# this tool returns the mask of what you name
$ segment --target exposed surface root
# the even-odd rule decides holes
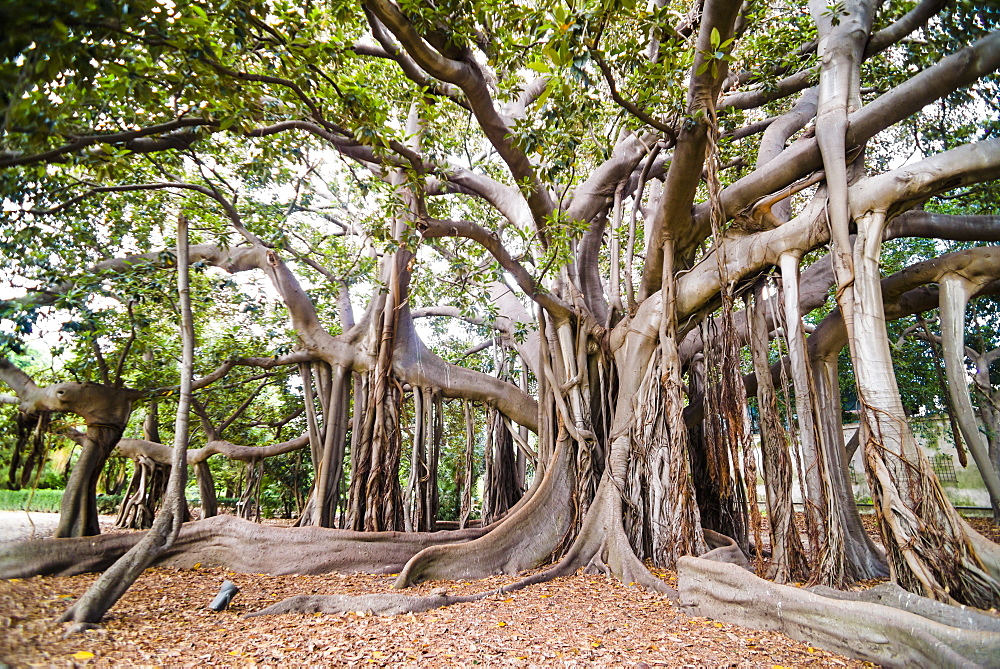
[[[466,541],[481,536],[486,530],[481,528],[429,533],[361,532],[313,527],[284,528],[257,524],[231,516],[219,516],[184,524],[176,543],[159,558],[157,565],[190,568],[199,562],[205,566],[220,566],[242,573],[318,574],[336,571],[349,573],[359,571],[382,574],[399,572],[411,557],[429,546]],[[144,532],[110,534],[90,537],[0,543],[0,578],[21,578],[39,575],[70,575],[106,569],[140,539]]]
[[[735,540],[721,533],[705,528],[703,532],[710,550],[699,557],[703,559],[735,565],[747,570],[753,570],[747,557]]]
[[[950,605],[909,592],[894,583],[884,583],[870,589],[858,592],[854,591],[842,591],[824,586],[816,586],[808,590],[824,597],[859,602],[868,602],[900,609],[949,626],[988,632],[1000,632],[1000,616],[963,605]]]
[[[994,666],[1000,654],[1000,633],[956,627],[904,610],[867,601],[851,601],[826,597],[793,587],[774,584],[735,566],[686,556],[678,561],[678,576],[681,604],[692,608],[694,614],[766,630],[776,630],[815,646],[877,663],[894,666]]]
[[[635,555],[625,535],[621,520],[619,492],[605,478],[576,540],[564,557],[549,568],[493,591],[484,592],[462,597],[450,597],[442,593],[424,597],[408,596],[396,594],[375,594],[358,597],[333,596],[329,597],[300,596],[290,598],[260,612],[261,615],[274,613],[368,611],[382,615],[424,611],[456,603],[478,600],[496,594],[508,593],[575,573],[580,567],[590,572],[598,571],[617,578],[631,585],[638,585],[648,590],[666,594],[674,600],[678,593],[650,572]],[[431,554],[446,556],[458,549],[464,549],[480,542],[471,542],[460,546],[430,548],[413,559],[407,567]],[[396,582],[395,587],[405,587],[413,572],[403,571]],[[464,577],[451,572],[444,578],[455,579]],[[442,561],[442,570],[448,566],[447,560]],[[492,533],[483,539],[493,538]]]
[[[396,615],[406,613],[417,613],[457,603],[476,601],[492,594],[492,592],[463,596],[450,596],[443,592],[434,591],[428,596],[414,596],[392,593],[386,593],[357,596],[341,595],[302,595],[290,597],[264,609],[246,614],[247,618],[265,615],[274,615],[290,613],[337,613],[362,612],[367,615]]]

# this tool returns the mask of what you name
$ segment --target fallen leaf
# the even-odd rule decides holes
[[[85,660],[90,659],[95,657],[94,653],[87,651],[79,651],[70,656],[74,659],[79,660]]]

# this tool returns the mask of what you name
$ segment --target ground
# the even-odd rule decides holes
[[[0,510],[0,542],[36,538],[46,538],[53,534],[58,524],[59,515],[55,513],[48,513]],[[102,532],[114,531],[115,517],[101,515],[99,519]]]
[[[804,666],[866,666],[862,663],[796,642],[776,633],[756,631],[691,616],[665,598],[600,576],[578,574],[509,594],[414,615],[375,617],[360,613],[244,618],[240,616],[295,594],[359,594],[391,591],[392,577],[368,575],[281,576],[237,574],[218,568],[201,568],[191,571],[156,568],[147,571],[109,614],[103,628],[64,641],[61,626],[50,622],[94,580],[95,575],[0,581],[0,661],[16,666],[124,665],[229,666],[311,664],[346,666],[367,664],[432,667],[481,665],[558,666],[722,666],[745,667]],[[447,587],[452,595],[492,590],[514,579],[497,577],[470,583],[428,583],[412,589],[413,594],[427,594],[434,588]],[[216,614],[206,607],[226,578],[242,588],[229,610]],[[672,575],[664,571],[659,575],[672,582]]]
[[[357,613],[340,615],[293,615],[244,619],[240,616],[294,594],[356,594],[391,590],[392,578],[366,575],[288,576],[243,575],[215,568],[188,571],[150,569],[111,611],[103,629],[67,640],[60,639],[61,627],[51,622],[95,577],[91,575],[63,578],[38,578],[0,582],[0,660],[16,666],[89,664],[110,665],[284,666],[292,664],[463,666],[473,664],[497,665],[622,666],[863,666],[857,662],[792,641],[780,634],[758,632],[687,615],[663,597],[598,576],[576,575],[511,594],[414,615],[375,617]],[[453,594],[494,589],[511,579],[498,578],[470,583],[430,583],[414,589],[422,594],[444,585]],[[224,579],[233,580],[242,590],[228,611],[215,613],[206,608]]]

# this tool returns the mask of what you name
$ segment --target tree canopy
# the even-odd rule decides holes
[[[364,550],[340,567],[400,572],[398,586],[434,578],[466,578],[556,563],[541,578],[587,566],[653,589],[667,589],[641,562],[672,566],[683,556],[706,555],[740,561],[777,582],[804,580],[836,587],[881,574],[925,597],[988,608],[1000,602],[1000,552],[959,518],[906,425],[906,408],[918,404],[949,408],[1000,512],[999,449],[978,430],[965,359],[986,369],[976,380],[981,406],[989,405],[991,346],[966,338],[966,304],[996,293],[998,224],[1000,13],[986,3],[840,1],[833,3],[652,2],[313,2],[36,0],[2,7],[0,180],[4,209],[0,345],[11,356],[39,329],[56,345],[60,378],[33,378],[5,357],[0,372],[26,425],[60,411],[82,416],[86,430],[63,430],[83,446],[64,501],[61,537],[94,534],[96,478],[114,447],[138,460],[170,464],[170,453],[155,421],[190,400],[204,427],[187,454],[206,495],[214,495],[206,458],[217,453],[252,463],[301,448],[313,470],[299,525],[373,533],[336,535],[341,542],[382,541],[390,565]],[[941,309],[920,332],[943,376],[932,398],[901,397],[891,346],[913,320],[890,333],[888,323]],[[853,448],[862,448],[883,545],[867,538],[853,502],[846,464]],[[862,424],[857,444],[843,441],[838,357],[848,359]],[[454,531],[429,536],[441,517],[442,444],[450,439]],[[181,337],[178,264],[191,273],[192,329]],[[482,527],[469,525],[476,470],[482,472]],[[243,558],[267,570],[286,561],[276,535],[270,554]],[[299,548],[299,571],[332,567],[312,549]],[[199,530],[174,529],[175,543],[196,556]],[[804,503],[805,536],[793,526],[793,484]],[[190,380],[174,364],[187,344],[195,347]],[[747,396],[760,423],[760,457],[754,455]],[[205,520],[239,544],[243,526]],[[766,484],[766,529],[757,506],[757,476]],[[96,622],[101,616],[77,607],[75,621]]]

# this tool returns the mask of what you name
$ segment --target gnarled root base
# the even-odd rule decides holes
[[[569,474],[569,461],[565,444],[560,444],[553,457],[553,461],[537,489],[528,501],[516,507],[497,524],[492,525],[488,534],[475,540],[460,544],[432,546],[415,555],[400,572],[395,584],[400,589],[428,580],[476,579],[499,574],[514,574],[543,564],[569,530],[572,516],[567,500],[571,499],[572,485]]]
[[[184,524],[174,545],[159,558],[156,564],[191,569],[197,562],[207,566],[219,566],[243,573],[304,574],[319,574],[337,571],[346,573],[359,571],[386,574],[399,572],[411,557],[429,546],[467,541],[481,536],[486,529],[480,528],[431,533],[361,532],[313,527],[287,528],[260,525],[231,516],[218,516]],[[109,534],[90,537],[0,543],[0,578],[22,578],[40,575],[70,575],[105,570],[141,539],[143,532]]]
[[[582,568],[590,572],[602,572],[676,599],[677,593],[648,570],[632,551],[621,522],[621,498],[613,484],[602,482],[575,542],[560,561],[542,572],[529,576],[499,589],[462,597],[454,597],[438,594],[427,597],[407,596],[394,593],[368,595],[359,597],[335,596],[298,596],[287,599],[252,615],[262,615],[282,613],[369,611],[381,615],[418,612],[462,602],[476,601],[493,595],[512,592],[573,573]],[[416,563],[424,570],[429,563],[435,567],[435,577],[446,581],[468,577],[470,566],[465,548],[496,538],[492,533],[481,539],[458,546],[441,546],[428,549],[415,556],[396,580],[395,588],[405,587],[418,580],[410,580],[414,574],[427,574],[411,567]],[[533,527],[513,524],[515,518],[526,519],[519,514],[529,510],[530,503],[499,525],[510,523],[507,534],[497,536],[512,537],[511,530],[528,534]],[[462,558],[450,569],[449,559],[457,554]],[[496,571],[479,571],[480,576],[493,575]],[[534,497],[542,500],[546,495],[540,490]],[[559,537],[554,537],[553,544],[558,543]],[[436,559],[430,562],[428,555]]]
[[[791,637],[825,649],[868,661],[894,666],[992,666],[1000,655],[1000,633],[952,626],[921,615],[919,607],[909,611],[870,602],[859,602],[825,597],[812,592],[763,580],[738,567],[696,558],[684,557],[677,562],[681,605],[692,607],[694,614],[760,629],[780,631]]]
[[[606,474],[602,481],[576,541],[559,564],[566,573],[572,573],[579,566],[583,566],[588,573],[601,573],[616,577],[625,583],[634,584],[651,591],[663,593],[673,600],[677,600],[677,592],[650,572],[636,555],[624,530],[622,508],[622,497],[617,488],[612,482],[610,476]]]

